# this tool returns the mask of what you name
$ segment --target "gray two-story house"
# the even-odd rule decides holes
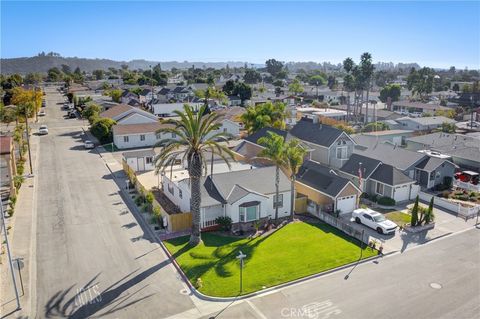
[[[316,117],[312,119],[308,118],[302,118],[288,133],[299,139],[312,150],[309,154],[311,159],[327,166],[337,169],[341,168],[349,158],[353,152],[356,143],[348,134],[343,131],[333,127],[319,123]]]

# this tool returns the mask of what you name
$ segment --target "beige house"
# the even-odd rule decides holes
[[[0,190],[2,198],[7,197],[12,194],[16,194],[16,190],[14,185],[13,178],[16,174],[16,167],[14,147],[12,137],[8,136],[0,136],[0,172],[1,170],[0,179]]]

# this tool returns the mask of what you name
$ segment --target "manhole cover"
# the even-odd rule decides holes
[[[438,283],[430,283],[430,287],[434,289],[441,289],[442,287],[442,285]]]
[[[187,289],[183,289],[179,291],[181,292],[180,293],[183,295],[188,295],[188,290]]]

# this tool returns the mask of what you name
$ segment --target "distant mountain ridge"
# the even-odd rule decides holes
[[[10,58],[0,59],[0,73],[5,74],[17,73],[24,74],[35,72],[45,73],[51,68],[56,67],[60,69],[63,64],[68,65],[72,71],[78,67],[82,70],[90,73],[95,70],[100,69],[107,70],[111,68],[121,69],[122,65],[127,65],[130,70],[140,69],[147,70],[160,62],[162,69],[169,70],[173,68],[182,69],[192,68],[192,64],[196,68],[223,68],[228,65],[230,68],[247,66],[250,67],[260,68],[266,66],[263,64],[254,64],[246,62],[233,61],[223,62],[192,62],[186,61],[182,62],[172,61],[162,62],[139,59],[128,61],[117,61],[109,59],[101,59],[70,57],[55,56],[49,55],[40,55],[32,57]],[[328,70],[341,70],[342,64],[333,64],[329,62],[317,63],[319,62],[287,62],[286,65],[290,71],[295,71],[299,69],[311,70],[315,69]],[[406,69],[415,68],[417,69],[421,67],[416,63],[400,63],[396,64],[392,63],[377,62],[375,65],[376,70],[389,70],[401,68]]]
[[[73,70],[78,67],[83,71],[91,72],[97,69],[107,70],[112,67],[118,69],[123,65],[128,65],[128,69],[141,69],[146,70],[154,66],[160,62],[162,69],[169,69],[173,68],[184,69],[189,68],[193,65],[197,68],[209,67],[216,68],[222,68],[227,66],[232,67],[243,67],[246,62],[190,62],[186,61],[182,62],[173,61],[163,62],[142,60],[118,61],[107,59],[97,59],[70,57],[52,56],[46,55],[40,56],[16,58],[12,58],[0,59],[0,70],[2,74],[18,73],[23,74],[34,72],[46,73],[51,68],[56,67],[60,69],[63,64],[68,65]],[[263,65],[254,65],[258,67]],[[249,67],[252,65],[248,63]]]

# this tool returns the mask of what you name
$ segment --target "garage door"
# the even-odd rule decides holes
[[[356,195],[350,195],[352,196],[341,197],[337,199],[337,210],[340,210],[340,214],[349,213],[356,209]]]
[[[407,201],[409,198],[409,185],[402,185],[404,186],[396,187],[395,190],[394,198],[396,202]]]

